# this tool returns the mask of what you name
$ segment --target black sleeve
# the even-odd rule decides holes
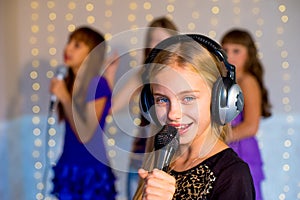
[[[255,191],[252,176],[251,176],[249,168],[247,164],[243,162],[237,162],[228,167],[221,171],[216,179],[215,185],[214,188],[215,188],[212,194],[211,199],[216,200],[255,200]]]

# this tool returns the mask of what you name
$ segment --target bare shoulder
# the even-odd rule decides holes
[[[259,84],[256,78],[251,74],[247,73],[248,74],[244,74],[243,78],[238,83],[243,91],[244,88],[244,90],[248,90],[252,88],[253,89],[259,89]]]

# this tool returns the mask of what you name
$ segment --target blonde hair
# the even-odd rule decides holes
[[[196,41],[181,41],[183,42],[173,44],[162,50],[157,54],[153,60],[152,64],[147,65],[144,73],[146,73],[144,77],[149,80],[156,75],[163,69],[167,66],[170,66],[175,63],[179,66],[183,68],[197,73],[205,80],[210,91],[212,90],[214,84],[220,75],[223,74],[224,67],[215,55],[214,55]],[[229,125],[221,126],[214,122],[213,118],[211,121],[212,132],[224,142],[226,137],[229,132]],[[153,154],[149,153],[145,158],[143,166],[146,170],[151,170],[151,166],[153,165],[154,158]],[[139,183],[138,188],[134,197],[135,200],[142,198],[143,187],[144,181],[140,179]],[[147,138],[146,152],[152,152],[153,150],[154,137]]]

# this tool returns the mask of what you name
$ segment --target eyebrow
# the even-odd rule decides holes
[[[198,90],[190,90],[186,91],[183,91],[178,94],[179,95],[183,95],[193,93],[202,93]],[[159,93],[153,93],[153,95],[167,96],[165,94]]]

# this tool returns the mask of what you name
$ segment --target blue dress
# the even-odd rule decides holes
[[[116,198],[115,181],[115,177],[111,168],[106,152],[103,139],[105,119],[108,114],[111,104],[111,91],[105,78],[98,76],[92,80],[87,95],[87,101],[92,101],[102,97],[106,97],[107,101],[97,129],[90,141],[84,144],[79,141],[72,129],[69,122],[66,120],[65,130],[64,145],[62,154],[58,161],[56,166],[53,167],[54,172],[53,185],[53,189],[52,193],[58,198],[62,200],[93,200],[98,199],[113,200]]]

